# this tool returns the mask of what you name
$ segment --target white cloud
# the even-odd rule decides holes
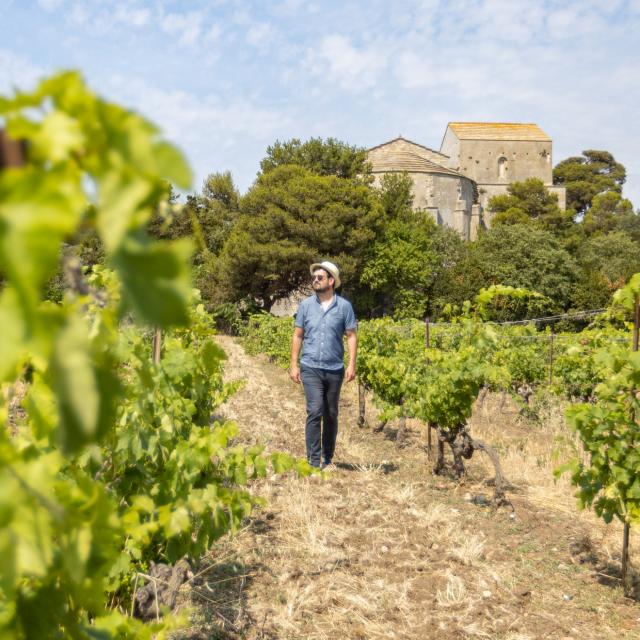
[[[204,36],[204,40],[209,43],[213,43],[219,41],[223,31],[221,27],[217,24],[213,24],[206,32]]]
[[[138,28],[146,26],[149,22],[151,15],[150,9],[142,8],[131,7],[123,4],[117,6],[114,15],[114,21],[126,25]]]
[[[258,48],[262,48],[267,46],[272,43],[275,37],[275,31],[272,25],[268,23],[260,23],[254,25],[249,28],[246,34],[246,41],[251,45]]]
[[[372,145],[399,132],[429,146],[438,146],[447,119],[468,119],[537,121],[553,138],[555,161],[589,147],[609,149],[628,169],[630,178],[624,190],[640,206],[640,181],[636,149],[640,136],[635,111],[640,98],[640,47],[635,36],[640,28],[640,0],[407,0],[403,3],[284,0],[274,3],[203,0],[159,0],[36,0],[41,10],[33,12],[36,35],[38,18],[67,32],[45,52],[26,42],[21,50],[5,42],[3,46],[16,52],[0,51],[0,84],[20,82],[40,75],[29,59],[47,65],[47,60],[82,62],[88,75],[101,81],[111,73],[122,73],[121,86],[105,87],[157,120],[192,156],[195,166],[211,169],[212,158],[224,167],[244,167],[245,180],[256,171],[261,150],[276,138],[336,135],[354,143]],[[146,74],[153,74],[159,42],[172,67],[131,90],[126,90],[132,45]],[[121,43],[122,56],[97,60],[90,45]]]
[[[64,0],[38,0],[38,5],[43,9],[48,12],[52,12],[59,8],[63,4]]]
[[[405,51],[399,55],[395,68],[396,74],[400,83],[403,87],[411,89],[416,88],[424,88],[436,86],[440,75],[432,58],[412,51]]]
[[[203,12],[193,11],[186,13],[169,13],[164,15],[160,21],[160,26],[163,32],[177,37],[178,43],[187,46],[193,46],[197,44],[202,33],[202,26],[204,18]]]
[[[80,4],[75,4],[72,8],[68,14],[68,18],[73,25],[80,26],[85,26],[90,25],[91,15],[88,9],[84,6]]]
[[[375,83],[386,64],[384,52],[378,47],[356,48],[346,36],[334,34],[323,37],[317,50],[309,52],[312,70],[318,75],[326,77],[330,82],[337,82],[342,88],[355,91],[366,89]]]
[[[224,98],[215,94],[197,95],[186,91],[161,89],[142,80],[123,76],[112,76],[107,83],[109,95],[125,105],[135,109],[159,126],[168,138],[186,152],[196,174],[196,188],[209,171],[229,169],[236,175],[240,172],[246,183],[248,174],[257,170],[257,159],[243,151],[248,145],[257,145],[263,149],[291,126],[291,118],[281,112],[262,107],[244,96]]]
[[[76,28],[86,29],[93,34],[103,35],[111,33],[115,30],[121,31],[124,26],[133,29],[140,29],[148,25],[152,16],[152,10],[135,0],[131,1],[123,0],[101,0],[97,2],[74,0],[73,4],[66,0],[67,5],[62,14],[64,19],[69,22]],[[63,0],[38,0],[46,10],[52,10],[61,6]]]

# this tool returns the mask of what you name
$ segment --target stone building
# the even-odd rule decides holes
[[[448,124],[439,152],[400,137],[368,150],[368,159],[371,164],[375,181],[378,185],[383,174],[394,172],[407,172],[413,180],[414,208],[429,212],[437,222],[455,228],[465,239],[475,239],[479,225],[491,226],[486,204],[492,196],[506,193],[509,183],[535,177],[541,179],[550,191],[557,194],[560,207],[564,209],[566,202],[565,188],[552,185],[552,141],[537,125],[517,123],[470,123],[452,122]]]

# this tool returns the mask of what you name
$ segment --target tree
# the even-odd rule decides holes
[[[379,231],[384,215],[379,201],[368,187],[356,180],[317,175],[300,166],[282,165],[262,174],[241,201],[241,213],[216,262],[215,285],[220,302],[237,301],[247,297],[258,301],[268,311],[277,299],[286,297],[309,282],[309,264],[320,259],[329,259],[339,264],[347,289],[356,283],[364,256]]]
[[[267,173],[282,165],[296,164],[319,175],[353,179],[359,176],[367,176],[370,172],[370,168],[367,162],[366,149],[350,145],[330,137],[325,141],[320,138],[312,138],[303,143],[298,139],[294,138],[284,142],[277,141],[267,148],[267,155],[261,162],[261,170],[263,174]]]
[[[202,237],[196,237],[197,250],[194,256],[194,264],[198,265],[204,262],[206,253],[217,254],[227,238],[239,212],[240,195],[233,182],[232,175],[228,171],[223,173],[212,173],[205,180],[200,194],[187,195],[185,206],[178,205],[178,195],[171,190],[168,200],[168,207],[156,209],[149,225],[151,235],[163,239],[173,239],[193,236],[194,232]]]
[[[567,191],[567,207],[572,209],[581,216],[590,207],[595,196],[602,193],[610,191],[621,193],[623,185],[626,179],[626,171],[624,166],[616,161],[613,155],[607,151],[595,150],[584,150],[582,156],[570,157],[556,165],[553,172],[553,178],[554,184],[565,186]]]
[[[492,226],[520,224],[536,224],[543,227],[555,229],[565,229],[572,225],[573,212],[563,212],[558,205],[557,195],[549,192],[543,181],[537,178],[531,178],[524,181],[511,183],[507,188],[508,194],[494,196],[489,200],[488,208],[493,214],[491,221]]]
[[[632,203],[627,199],[622,197],[621,194],[615,191],[608,191],[594,196],[591,206],[586,212],[583,219],[584,230],[587,235],[591,235],[599,233],[607,233],[619,228],[623,219],[629,216],[634,216]]]
[[[447,280],[452,262],[452,246],[460,251],[463,243],[456,231],[443,227],[438,227],[431,217],[422,212],[414,212],[412,208],[412,179],[406,174],[387,174],[382,179],[378,195],[386,215],[387,224],[372,247],[363,268],[360,281],[362,285],[358,294],[360,310],[370,315],[381,315],[392,314],[395,318],[412,317],[421,317],[432,311],[438,285],[442,291],[443,281]]]
[[[454,276],[460,284],[455,293],[461,299],[471,299],[483,287],[499,284],[528,289],[542,294],[551,300],[556,310],[566,309],[569,305],[574,284],[578,275],[575,261],[551,232],[529,225],[531,224],[499,225],[481,234],[477,241],[470,244],[467,258],[458,265]]]
[[[406,171],[401,173],[393,173],[383,174],[377,193],[384,209],[387,220],[410,217],[413,212],[413,193],[412,195],[413,181]]]
[[[589,309],[602,308],[610,304],[612,295],[619,288],[635,273],[640,271],[640,245],[623,232],[617,231],[604,235],[594,236],[582,244],[577,254],[577,258],[580,270],[580,275],[572,296],[573,306],[579,309]]]

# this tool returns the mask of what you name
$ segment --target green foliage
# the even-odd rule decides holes
[[[566,413],[569,424],[578,434],[589,456],[589,463],[575,461],[571,467],[572,481],[578,488],[578,496],[581,507],[593,507],[596,513],[609,522],[615,517],[630,523],[640,523],[640,429],[639,425],[640,407],[639,387],[640,379],[640,353],[624,349],[613,350],[609,348],[598,352],[595,357],[606,372],[601,383],[595,388],[596,404],[586,403],[570,406]]]
[[[194,238],[196,246],[192,259],[194,284],[200,290],[208,310],[213,311],[220,298],[215,278],[217,265],[217,257],[228,238],[239,215],[240,195],[229,172],[210,174],[204,182],[201,193],[187,196],[185,205],[177,204],[177,197],[172,194],[168,203],[163,203],[155,209],[149,228],[149,233],[156,238],[163,239]]]
[[[397,219],[389,222],[382,236],[374,245],[362,271],[361,281],[378,299],[373,311],[392,313],[396,318],[409,317],[423,317],[428,309],[432,291],[437,280],[445,269],[436,250],[434,237],[438,232],[437,224],[417,213],[413,221]]]
[[[169,199],[169,206],[161,206],[155,211],[149,227],[149,233],[155,237],[163,239],[174,239],[193,236],[197,241],[194,264],[199,265],[206,261],[207,254],[218,254],[232,229],[239,212],[240,196],[229,171],[224,173],[212,173],[204,181],[201,193],[187,196],[185,205],[177,204],[177,198],[173,193]]]
[[[592,150],[585,150],[582,156],[570,157],[556,165],[553,172],[554,184],[565,186],[567,191],[567,207],[574,210],[578,215],[586,212],[592,204],[595,196],[607,192],[614,192],[621,193],[623,185],[626,179],[626,171],[624,166],[616,161],[612,154],[606,151]]]
[[[386,215],[386,223],[368,252],[367,258],[364,262],[360,278],[361,287],[355,292],[354,299],[360,308],[366,308],[371,315],[392,315],[397,318],[412,317],[422,317],[433,310],[438,289],[443,290],[446,286],[452,264],[461,254],[462,241],[453,230],[437,226],[429,216],[412,210],[411,179],[405,174],[388,174],[383,177],[378,194]]]
[[[594,390],[594,402],[572,405],[567,408],[566,415],[569,425],[577,432],[588,455],[588,460],[576,460],[557,472],[571,471],[572,482],[578,488],[577,495],[581,507],[592,507],[607,523],[617,518],[629,524],[640,522],[640,456],[638,452],[640,444],[640,352],[633,350],[627,336],[627,341],[597,349],[589,359],[597,374],[598,383]],[[634,313],[640,303],[640,273],[636,273],[625,286],[616,293],[610,315],[615,316],[618,309]]]
[[[375,237],[383,215],[379,203],[367,186],[354,181],[330,176],[320,176],[300,167],[284,165],[263,174],[242,200],[242,212],[225,245],[216,264],[216,286],[222,302],[240,300],[248,297],[258,300],[267,311],[276,300],[287,296],[301,286],[309,283],[309,264],[320,259],[329,259],[339,264],[346,288],[353,282],[366,251]]]
[[[243,344],[247,352],[254,355],[261,353],[268,355],[271,361],[286,369],[290,365],[291,343],[294,327],[293,318],[279,318],[263,313],[251,316],[241,332],[243,339]]]
[[[554,228],[565,228],[572,225],[573,212],[564,213],[559,207],[557,195],[549,192],[541,179],[531,178],[521,182],[514,182],[507,187],[508,194],[494,196],[489,200],[488,209],[492,214],[491,225],[536,224],[541,227]]]
[[[535,317],[540,314],[550,306],[550,300],[538,293],[527,289],[501,285],[493,285],[487,288],[482,288],[474,299],[474,307],[475,313],[481,320],[505,321],[513,317]]]
[[[125,607],[131,573],[155,558],[173,560],[186,554],[196,557],[219,535],[236,527],[257,501],[242,487],[251,477],[264,476],[269,462],[276,472],[292,468],[307,473],[308,465],[282,453],[264,457],[261,449],[230,446],[236,427],[231,423],[208,425],[212,412],[232,390],[221,381],[222,351],[210,340],[211,326],[190,287],[188,241],[151,241],[144,229],[158,200],[167,194],[167,179],[186,189],[190,172],[180,153],[161,139],[153,126],[135,114],[95,97],[75,73],[64,73],[42,82],[35,92],[0,100],[0,111],[12,136],[28,140],[28,166],[0,173],[0,268],[8,280],[0,295],[0,383],[12,383],[26,370],[30,374],[25,404],[27,419],[10,435],[7,406],[0,407],[0,636],[23,638],[162,637],[181,620],[170,619],[148,626],[105,607],[105,593]],[[97,266],[87,283],[80,272],[59,305],[44,301],[45,285],[56,272],[62,242],[89,228],[95,234],[113,271]],[[167,329],[161,364],[150,363],[150,335],[143,322]]]
[[[324,140],[317,138],[312,138],[303,143],[296,138],[283,142],[278,141],[267,148],[267,155],[261,162],[261,172],[265,174],[283,165],[298,165],[316,174],[324,176],[333,176],[350,179],[365,178],[370,169],[366,159],[366,149],[350,145],[332,138]]]
[[[640,270],[640,245],[623,232],[618,231],[604,235],[600,235],[589,238],[583,242],[577,251],[576,256],[579,267],[579,277],[572,295],[573,307],[580,309],[590,309],[606,307],[610,304],[613,293],[623,285],[632,275]]]
[[[620,308],[630,311],[634,310],[636,301],[640,294],[640,273],[636,273],[631,277],[626,285],[622,287],[615,293],[612,306],[613,309]]]
[[[460,275],[467,290],[467,297],[472,297],[483,287],[487,287],[498,283],[515,287],[520,287],[539,292],[551,301],[551,305],[539,308],[540,313],[566,308],[577,274],[575,261],[568,252],[561,247],[557,238],[549,232],[526,225],[516,225],[503,225],[493,228],[482,234],[476,242],[470,245],[468,259],[459,265]],[[500,318],[506,320],[519,319],[524,316],[513,316]]]
[[[445,431],[458,428],[470,417],[473,405],[482,386],[489,383],[498,384],[508,378],[508,373],[490,362],[488,354],[495,337],[493,330],[470,319],[463,319],[455,327],[459,340],[456,349],[444,351],[436,348],[426,349],[424,342],[424,327],[419,323],[397,325],[387,320],[376,320],[360,325],[359,359],[358,370],[359,379],[373,391],[387,418],[402,414],[408,417],[413,417],[438,426]]]
[[[555,359],[553,368],[555,392],[569,399],[578,399],[585,402],[593,400],[597,385],[602,382],[605,372],[593,355],[599,350],[614,347],[620,343],[628,340],[628,335],[611,328],[605,329],[587,329],[574,336],[556,336]]]
[[[413,209],[413,179],[404,171],[403,173],[391,173],[383,174],[379,184],[378,192],[380,200],[385,212],[387,220],[405,219],[411,216]]]
[[[623,228],[628,220],[632,220],[636,217],[633,211],[632,203],[628,199],[624,198],[616,191],[607,191],[593,197],[591,205],[585,214],[583,220],[584,231],[588,235],[607,233]]]

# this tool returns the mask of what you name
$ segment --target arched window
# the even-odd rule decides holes
[[[506,157],[503,156],[498,159],[498,175],[499,179],[503,180],[507,179],[508,167],[508,161]]]

